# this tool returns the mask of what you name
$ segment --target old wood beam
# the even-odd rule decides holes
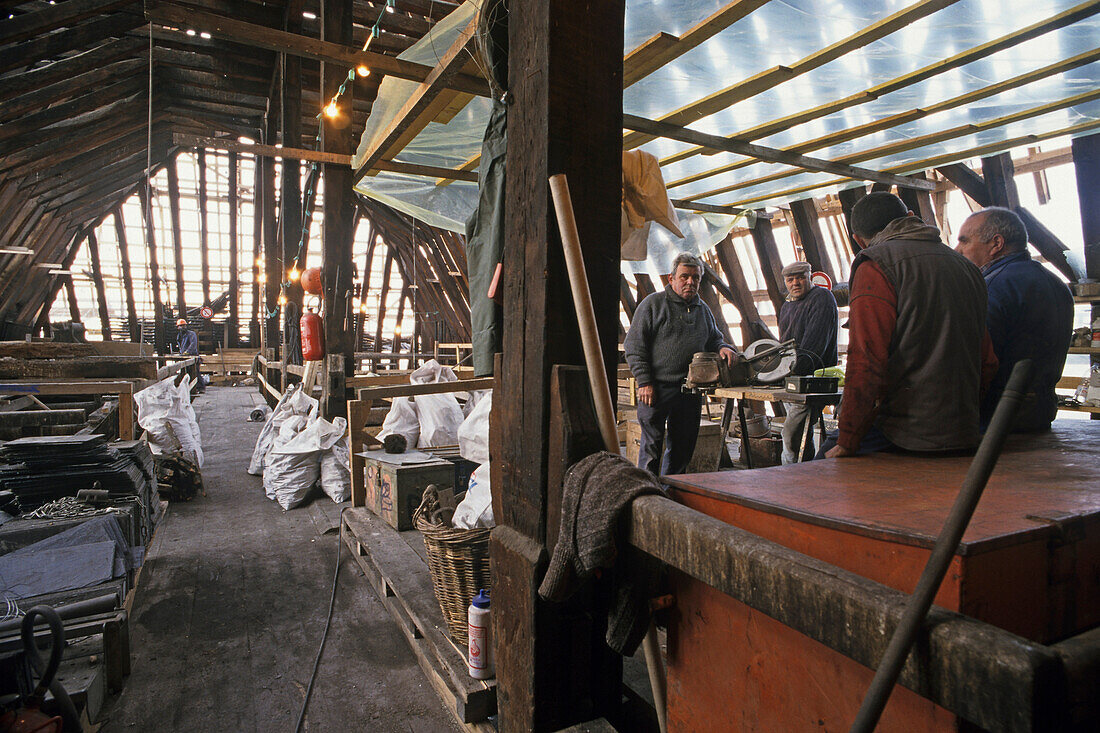
[[[177,318],[187,318],[185,291],[184,276],[183,270],[184,266],[180,209],[180,196],[178,176],[178,157],[168,163],[166,170],[172,235],[173,239],[173,254],[176,289],[176,298]]]
[[[249,330],[249,341],[251,348],[262,349],[264,345],[261,317],[262,310],[261,306],[262,292],[260,281],[260,274],[264,273],[263,222],[260,206],[263,186],[263,173],[260,158],[253,158],[254,167],[253,190],[253,204],[252,259],[250,265],[251,277],[251,303],[252,307]]]
[[[819,217],[815,201],[811,198],[791,201],[790,208],[806,259],[816,271],[825,272],[833,282],[836,282],[836,273],[828,256],[828,248],[820,224]]]
[[[146,184],[138,188],[145,230],[146,243],[148,250],[148,260],[150,276],[152,287],[154,311],[154,347],[157,353],[162,354],[168,353],[165,329],[163,307],[161,295],[161,281],[154,223],[152,216],[152,205],[149,188],[148,178]]]
[[[11,44],[64,27],[71,26],[90,17],[107,13],[126,5],[134,4],[134,0],[69,0],[59,4],[53,4],[0,21],[0,45]]]
[[[783,281],[781,273],[782,265],[772,227],[771,221],[763,217],[758,217],[751,231],[752,238],[761,270],[769,297],[777,315],[785,298],[785,289],[782,285]]]
[[[1100,279],[1100,133],[1076,138],[1071,142],[1083,235],[1086,276],[1093,279]]]
[[[654,137],[662,137],[743,155],[765,162],[780,163],[810,171],[828,172],[857,180],[865,180],[927,190],[935,189],[934,183],[910,177],[878,172],[873,170],[804,155],[700,132],[666,122],[651,120],[634,115],[623,114],[623,125],[625,129],[643,132]]]
[[[92,270],[93,282],[97,298],[98,312],[100,320],[102,337],[104,341],[112,341],[112,336],[109,311],[103,277],[98,241],[93,230],[89,231],[86,243]]]
[[[146,15],[150,21],[164,25],[184,26],[209,33],[215,37],[238,43],[350,68],[364,63],[375,74],[382,74],[419,82],[429,78],[432,67],[405,61],[383,54],[352,48],[350,36],[346,45],[328,40],[319,40],[188,8],[164,4],[147,8]],[[478,78],[458,73],[447,85],[456,90],[481,96],[489,96],[488,84]]]
[[[280,325],[278,320],[279,306],[278,301],[284,272],[281,263],[281,250],[278,239],[275,164],[272,158],[257,158],[257,165],[262,171],[258,210],[262,221],[263,243],[263,305],[261,311],[261,325],[264,334],[263,345],[264,350],[274,349],[277,353],[280,346]],[[274,144],[277,130],[277,116],[273,107],[268,114],[264,131],[264,139],[267,144]],[[277,97],[273,96],[273,104],[277,104]]]
[[[448,82],[459,70],[467,60],[466,49],[474,38],[480,16],[476,12],[465,27],[461,30],[451,46],[442,53],[437,64],[428,76],[411,94],[386,128],[376,137],[374,142],[359,159],[353,182],[357,182],[371,170],[376,162],[382,159],[384,155],[395,153],[391,148],[398,139],[405,135],[407,128],[423,127],[431,121],[425,113]]]
[[[367,317],[367,301],[369,294],[373,263],[373,259],[377,240],[377,233],[373,224],[368,217],[369,232],[367,249],[365,254],[360,292],[360,300],[355,341],[355,347],[357,351],[363,348],[363,339]]]
[[[284,159],[282,165],[279,222],[282,242],[282,259],[284,270],[299,269],[304,266],[299,260],[300,251],[308,241],[308,232],[303,228],[302,215],[303,209],[302,200],[301,165],[298,160]],[[282,89],[280,111],[280,126],[283,147],[297,148],[301,146],[302,128],[302,60],[298,56],[284,53],[280,55]],[[289,344],[293,341],[300,341],[300,318],[303,311],[304,293],[299,280],[285,276],[284,294],[289,307],[284,309],[283,346],[286,357],[291,363],[301,363],[301,353],[290,353]],[[302,30],[302,0],[290,0],[286,6],[284,30],[300,36]]]
[[[852,210],[857,201],[867,194],[867,190],[865,186],[860,185],[842,190],[838,192],[838,198],[840,202],[845,224],[845,229],[851,251],[854,256],[861,250],[861,246],[855,240],[853,236],[850,223]]]
[[[324,391],[324,412],[330,418],[348,413],[343,378],[352,375],[354,368],[351,320],[350,316],[355,214],[355,195],[352,189],[352,171],[346,166],[324,164],[323,171],[325,192],[323,250],[324,301],[326,310],[325,333],[327,360],[330,365]],[[352,41],[352,0],[323,0],[322,40],[347,47]],[[354,149],[351,127],[324,114],[321,119],[321,148],[340,154],[351,154]],[[352,65],[326,59],[322,65],[322,99],[333,99]],[[354,86],[348,86],[340,102],[350,108],[354,99]],[[342,361],[342,375],[335,373],[335,365]]]
[[[97,46],[91,50],[78,53],[5,79],[5,83],[0,89],[0,103],[9,103],[20,107],[25,100],[35,108],[51,103],[77,91],[87,88],[87,83],[99,83],[110,75],[135,63],[143,67],[142,59],[129,59],[124,67],[116,64],[140,51],[145,44],[141,39],[125,38]]]
[[[1020,205],[1020,200],[1014,177],[1014,168],[1010,153],[1005,152],[981,158],[982,172],[982,178],[986,186],[992,205],[1016,210]]]
[[[381,351],[381,347],[386,308],[386,301],[390,286],[390,280],[394,256],[394,247],[387,242],[387,251],[383,269],[383,275],[379,293],[379,305],[376,314],[377,319],[373,345],[375,351]],[[375,358],[374,363],[374,369],[379,368],[380,362]]]
[[[229,247],[229,295],[227,327],[229,331],[227,346],[232,349],[240,346],[240,281],[238,228],[239,210],[239,155],[232,151],[228,157],[228,196],[229,220],[228,225]]]
[[[621,666],[602,641],[604,632],[596,614],[586,616],[583,603],[550,606],[539,599],[537,591],[560,519],[560,478],[572,456],[568,437],[551,430],[554,365],[585,363],[547,180],[551,174],[566,174],[571,193],[609,384],[597,387],[615,394],[619,293],[605,285],[619,278],[624,2],[579,3],[574,0],[511,0],[509,7],[509,73],[511,97],[507,146],[506,239],[503,262],[504,308],[503,351],[494,401],[493,481],[511,488],[493,501],[497,524],[490,541],[495,607],[493,622],[497,666],[499,726],[502,732],[555,730],[609,713],[619,703]],[[558,392],[559,402],[572,399],[573,391]],[[583,103],[582,99],[600,99],[597,105]]]
[[[764,323],[746,278],[744,268],[741,263],[732,239],[732,235],[728,235],[717,245],[716,254],[721,268],[727,279],[731,293],[731,301],[741,316],[742,347],[746,346],[756,340],[774,337]]]
[[[200,149],[197,153],[196,162],[198,169],[198,179],[197,202],[200,228],[199,235],[203,305],[207,305],[211,302],[210,291],[209,246],[208,236],[209,232],[207,205],[208,207],[206,157],[205,150]]]
[[[898,188],[898,195],[911,211],[926,223],[932,226],[937,226],[935,211],[932,200],[931,193],[927,191],[904,188]],[[913,178],[927,178],[923,172],[914,174]]]
[[[57,33],[44,34],[23,42],[12,44],[0,49],[0,73],[21,67],[28,68],[43,60],[57,57],[74,50],[83,49],[113,37],[119,37],[145,23],[144,19],[137,13],[125,12],[115,12],[104,16],[85,21]]]
[[[122,210],[121,206],[114,209],[112,213],[119,249],[120,265],[128,322],[128,330],[130,341],[136,343],[141,341],[141,330],[137,316],[129,248]]]

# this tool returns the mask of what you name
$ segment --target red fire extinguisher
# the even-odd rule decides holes
[[[324,337],[322,320],[320,316],[311,309],[301,316],[300,323],[302,356],[304,361],[316,361],[324,358]]]

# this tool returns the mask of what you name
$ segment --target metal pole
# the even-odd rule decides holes
[[[930,607],[998,459],[1033,371],[1032,360],[1023,360],[1015,365],[992,419],[966,475],[964,482],[912,596],[884,654],[849,733],[870,733],[876,726],[900,673],[917,633]]]

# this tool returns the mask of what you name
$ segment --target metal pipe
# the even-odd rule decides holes
[[[925,618],[1002,450],[1033,371],[1032,360],[1022,360],[1015,365],[986,432],[971,463],[959,493],[910,600],[885,652],[849,733],[870,733],[876,725],[887,702],[918,632]]]

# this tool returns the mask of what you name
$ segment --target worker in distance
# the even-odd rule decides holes
[[[198,338],[196,333],[188,328],[188,322],[183,318],[179,318],[176,323],[177,329],[176,345],[178,353],[182,356],[199,356],[198,343]],[[188,372],[200,393],[206,391],[201,381],[198,363],[188,366]]]
[[[691,254],[683,253],[674,258],[667,288],[648,296],[639,303],[624,342],[625,358],[638,385],[638,419],[642,434],[638,465],[656,475],[684,473],[692,457],[698,435],[703,399],[699,394],[682,391],[681,387],[695,352],[716,352],[731,366],[737,357],[735,350],[725,342],[711,310],[698,296],[703,270],[701,262]]]
[[[788,294],[779,311],[778,320],[780,341],[795,340],[797,358],[791,373],[797,376],[811,375],[816,369],[834,366],[838,363],[837,341],[839,322],[836,300],[828,289],[814,285],[810,279],[811,267],[808,262],[794,262],[784,267],[781,272]],[[811,411],[805,404],[790,403],[785,405],[786,415],[782,428],[782,463],[786,465],[800,460],[798,453]],[[813,435],[808,439],[807,450],[813,455]]]
[[[986,324],[999,365],[995,376],[981,403],[981,419],[983,428],[988,424],[1016,363],[1025,359],[1033,360],[1034,373],[1020,406],[1013,427],[1014,432],[1035,432],[1048,430],[1057,413],[1056,385],[1061,377],[1070,344],[1074,313],[1073,297],[1067,285],[1040,263],[1032,259],[1027,249],[1028,235],[1025,224],[1014,211],[1000,207],[988,207],[969,216],[959,230],[956,250],[981,269],[987,287],[988,297]]]
[[[979,401],[997,370],[997,361],[986,326],[986,284],[978,267],[942,242],[939,230],[913,215],[899,197],[887,192],[871,192],[854,205],[850,221],[854,239],[862,248],[851,266],[848,362],[837,437],[826,441],[825,457],[844,457],[884,450],[902,450],[929,453],[975,449],[980,439]]]

